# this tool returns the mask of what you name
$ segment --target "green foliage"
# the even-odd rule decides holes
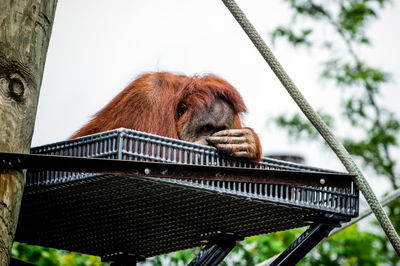
[[[166,265],[170,265],[181,266],[188,265],[189,263],[196,255],[200,250],[200,248],[197,248],[193,249],[189,249],[180,251],[158,256],[152,258],[146,259],[147,260],[141,264],[144,264],[151,263],[151,265],[158,266]]]
[[[374,93],[378,93],[380,84],[388,81],[390,76],[386,73],[376,68],[370,67],[364,63],[360,61],[354,62],[344,62],[339,58],[333,58],[324,63],[322,75],[323,78],[334,80],[339,87],[344,88],[351,86],[356,86],[361,87],[368,83],[368,90],[373,90]]]
[[[283,114],[278,116],[275,120],[276,124],[281,127],[286,129],[289,135],[296,140],[298,140],[307,138],[311,140],[318,139],[319,135],[316,129],[309,122],[305,117],[299,114],[295,114],[289,118],[288,115]],[[317,111],[326,124],[331,127],[333,126],[334,120],[332,116],[325,114],[321,111]]]
[[[285,249],[298,237],[304,232],[306,228],[300,228],[282,232],[272,233],[267,235],[255,236],[246,238],[244,242],[239,244],[234,251],[226,260],[227,261],[232,258],[236,257],[235,252],[240,252],[241,248],[243,250],[244,256],[240,257],[236,260],[237,265],[253,265],[264,261],[274,256],[279,253]]]
[[[59,255],[57,250],[53,249],[46,248],[38,246],[29,246],[25,244],[21,243],[14,242],[12,250],[12,257],[24,261],[29,262],[33,264],[48,265],[61,265],[59,261]]]
[[[362,232],[357,229],[356,225],[353,225],[318,245],[303,261],[307,265],[333,265],[337,266],[348,265],[376,265],[387,262],[387,253],[382,251],[382,245],[381,238],[368,232]]]
[[[108,265],[101,262],[100,258],[94,256],[72,252],[67,252],[62,250],[58,250],[51,248],[44,248],[46,247],[28,245],[23,243],[14,242],[11,256],[16,259],[31,263],[31,264],[45,266],[68,266],[72,265],[79,266],[95,266]]]
[[[293,32],[294,25],[299,17],[311,19],[314,22],[326,22],[336,30],[336,32],[348,41],[354,41],[363,44],[369,44],[370,41],[365,32],[367,26],[372,20],[377,18],[377,9],[383,8],[386,4],[392,2],[389,0],[354,0],[350,1],[334,0],[327,1],[305,0],[283,0],[289,4],[290,8],[294,11],[292,24],[288,26],[281,26],[277,27],[275,31],[279,31],[283,27],[286,29],[285,37],[287,37],[289,42],[291,42],[290,36]],[[273,39],[278,36],[281,37],[279,34],[275,36],[275,32],[272,33]],[[311,42],[304,38],[304,42]],[[314,30],[307,28],[309,32]],[[292,44],[297,45],[297,42]],[[310,37],[311,35],[305,36]]]
[[[277,37],[284,37],[285,35],[294,46],[301,45],[307,46],[308,47],[312,45],[312,43],[306,39],[312,33],[312,29],[302,29],[299,33],[295,33],[289,28],[283,27],[285,26],[280,26],[272,33],[272,37],[274,41]]]

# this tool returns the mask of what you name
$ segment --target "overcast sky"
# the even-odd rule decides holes
[[[66,139],[89,120],[91,116],[99,110],[139,74],[151,71],[173,71],[191,75],[197,73],[214,73],[229,81],[239,90],[248,108],[245,124],[255,129],[261,137],[264,153],[292,153],[305,155],[308,164],[334,169],[342,170],[341,164],[330,151],[316,144],[298,143],[289,142],[285,132],[265,124],[270,117],[285,112],[291,113],[299,111],[297,107],[221,1],[203,0],[134,1],[130,0],[107,1],[99,0],[69,0],[59,1],[52,33],[41,91],[32,145],[36,146]],[[362,52],[362,56],[375,65],[393,74],[393,82],[387,86],[382,101],[400,115],[399,99],[400,95],[398,88],[400,73],[399,38],[400,6],[392,6],[381,13],[382,18],[369,29],[374,46]],[[328,85],[319,79],[319,65],[321,58],[318,54],[294,49],[282,42],[271,48],[280,62],[313,106],[317,109],[321,107],[329,111],[336,110],[341,95],[328,89]],[[269,43],[269,34],[277,25],[288,22],[290,17],[283,1],[241,0],[239,4],[265,40]]]

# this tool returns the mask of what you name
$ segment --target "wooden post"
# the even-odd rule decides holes
[[[40,88],[50,36],[56,8],[57,0],[0,0],[0,151],[29,153],[35,119]],[[9,262],[13,238],[15,234],[25,178],[25,173],[21,171],[8,171],[0,169],[0,265],[7,265]]]

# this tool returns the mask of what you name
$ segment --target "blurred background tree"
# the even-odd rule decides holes
[[[337,0],[325,1],[303,0],[284,0],[292,12],[292,20],[286,25],[279,26],[271,33],[271,38],[274,44],[279,39],[284,39],[296,49],[307,49],[312,52],[324,55],[326,59],[321,62],[321,79],[325,83],[332,83],[335,88],[340,89],[341,99],[341,105],[335,114],[327,113],[323,110],[319,111],[326,122],[334,131],[345,132],[341,138],[347,150],[358,159],[365,169],[370,170],[390,184],[389,191],[399,188],[399,171],[396,159],[392,154],[394,150],[398,150],[400,121],[394,112],[384,106],[382,94],[386,83],[390,81],[390,75],[382,69],[370,65],[362,59],[361,52],[364,47],[371,45],[371,40],[367,30],[371,23],[378,18],[378,12],[392,3],[388,0],[359,0],[347,1]],[[306,265],[376,265],[380,263],[386,263],[390,265],[396,265],[400,263],[399,259],[382,233],[374,234],[370,232],[381,232],[376,222],[367,232],[359,231],[355,225],[322,243],[307,256],[302,262]],[[307,138],[311,141],[323,141],[308,121],[301,114],[285,115],[277,116],[275,122],[278,126],[287,131],[288,136],[296,140]],[[388,206],[387,210],[390,218],[396,229],[400,228],[399,220],[400,202],[398,200]]]
[[[347,149],[364,167],[389,184],[389,190],[399,188],[399,169],[392,151],[399,149],[399,142],[400,121],[394,112],[385,107],[382,94],[386,84],[390,81],[390,75],[383,69],[372,66],[362,58],[361,50],[371,45],[371,40],[367,33],[370,25],[379,18],[378,13],[393,3],[389,0],[353,0],[349,1],[339,0],[284,0],[292,14],[291,21],[284,25],[279,26],[270,34],[273,44],[283,39],[297,49],[306,49],[325,58],[321,63],[320,77],[324,84],[330,84],[340,90],[341,104],[336,113],[326,113],[326,109],[319,111],[323,118],[335,132],[345,132],[341,139]],[[375,222],[369,222],[368,232],[354,225],[321,243],[302,260],[298,265],[400,265],[400,260]],[[301,228],[290,231],[246,238],[231,253],[221,265],[255,265],[281,252],[306,229]],[[12,257],[40,265],[101,265],[100,258],[91,256],[16,243],[14,243]],[[274,123],[287,132],[289,137],[298,140],[320,141],[323,146],[323,140],[301,113],[291,115],[283,114],[274,119]],[[177,252],[148,259],[142,264],[153,265],[186,265],[200,249],[194,249]],[[388,214],[396,229],[400,229],[400,203],[398,199],[387,207]]]

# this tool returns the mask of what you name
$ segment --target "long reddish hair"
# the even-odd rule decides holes
[[[164,72],[156,72],[142,75],[131,83],[108,104],[95,115],[92,120],[71,137],[73,138],[110,130],[122,127],[155,134],[173,138],[179,138],[179,132],[183,125],[190,117],[193,111],[202,106],[211,106],[217,96],[226,100],[233,108],[235,116],[234,128],[241,128],[239,114],[246,111],[244,103],[240,95],[234,87],[224,80],[214,75],[196,76],[190,77],[182,75]],[[183,103],[186,106],[187,110],[181,118],[177,116],[179,105]]]

